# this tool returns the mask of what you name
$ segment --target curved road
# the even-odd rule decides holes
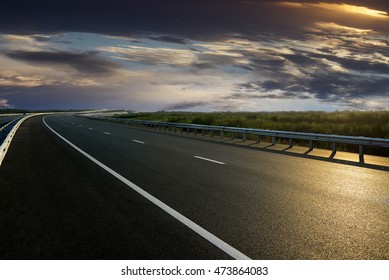
[[[45,116],[46,127],[40,116],[29,119],[20,127],[0,170],[0,225],[0,258],[7,259],[230,259],[235,257],[212,243],[135,191],[69,145],[51,130],[53,130],[92,157],[205,230],[244,256],[255,259],[389,259],[388,245],[389,235],[389,172],[248,149],[151,130],[136,129],[83,119],[68,115]]]

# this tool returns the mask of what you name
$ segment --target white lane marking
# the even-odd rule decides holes
[[[230,245],[206,230],[161,201],[155,197],[145,191],[130,181],[107,166],[79,148],[71,142],[62,136],[50,127],[46,122],[44,116],[43,120],[44,124],[55,134],[65,142],[83,155],[102,168],[132,189],[145,198],[179,221],[192,230],[229,255],[235,259],[240,260],[250,260],[250,258],[239,251]]]
[[[226,163],[210,159],[198,156],[194,156],[195,158],[203,160],[208,161],[219,164],[223,165],[226,164]]]
[[[75,123],[72,123],[72,125],[75,125]]]
[[[77,125],[80,127],[82,127],[82,125]]]
[[[131,141],[141,144],[145,144],[146,143],[138,140],[135,140],[135,139]]]
[[[108,132],[104,132],[104,134],[109,135],[110,135],[112,134]]]
[[[89,127],[89,128],[87,129],[92,130],[94,129]]]

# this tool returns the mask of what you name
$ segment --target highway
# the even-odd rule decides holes
[[[389,259],[389,172],[299,157],[213,142],[198,138],[154,130],[132,128],[84,119],[69,115],[54,115],[28,119],[20,127],[0,170],[0,259],[229,259],[240,258],[263,259]]]

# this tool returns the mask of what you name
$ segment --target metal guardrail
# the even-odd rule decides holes
[[[339,143],[359,146],[359,161],[364,164],[364,147],[371,146],[385,148],[389,148],[389,139],[377,138],[362,137],[320,134],[269,130],[231,127],[190,124],[163,122],[138,120],[132,120],[94,116],[88,116],[76,115],[85,118],[103,121],[130,126],[165,129],[177,131],[177,129],[181,129],[181,133],[185,131],[188,133],[192,132],[196,134],[200,131],[204,135],[210,132],[213,137],[217,131],[222,139],[228,132],[233,140],[237,134],[243,135],[243,140],[246,141],[249,135],[254,135],[258,144],[261,140],[261,136],[271,137],[272,141],[272,145],[276,145],[276,139],[288,139],[289,148],[293,147],[294,143],[294,140],[304,140],[309,141],[309,151],[313,150],[314,146],[313,145],[314,142],[325,142],[332,143],[332,153],[330,157],[333,158],[336,153],[336,144]]]

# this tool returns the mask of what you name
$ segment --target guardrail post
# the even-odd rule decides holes
[[[333,158],[335,156],[336,152],[336,143],[332,143],[332,155],[331,153],[330,158]]]
[[[363,145],[359,145],[359,159],[360,163],[364,163],[364,152]]]
[[[231,135],[231,139],[234,140],[235,136],[234,137],[234,132],[232,132]]]
[[[272,140],[272,145],[276,145],[276,139],[273,135]]]
[[[194,129],[194,134],[197,135],[197,128]]]
[[[211,137],[214,137],[214,130],[212,130],[211,133]]]
[[[313,150],[313,142],[311,139],[309,142],[309,150]]]
[[[293,146],[293,139],[289,139],[289,148],[292,148]]]
[[[257,135],[256,138],[256,143],[260,143],[260,135]]]
[[[205,136],[205,129],[203,127],[202,132],[202,136]]]
[[[243,137],[243,141],[247,141],[247,132],[244,132]]]
[[[224,131],[222,129],[220,135],[221,139],[225,138],[224,137]]]

